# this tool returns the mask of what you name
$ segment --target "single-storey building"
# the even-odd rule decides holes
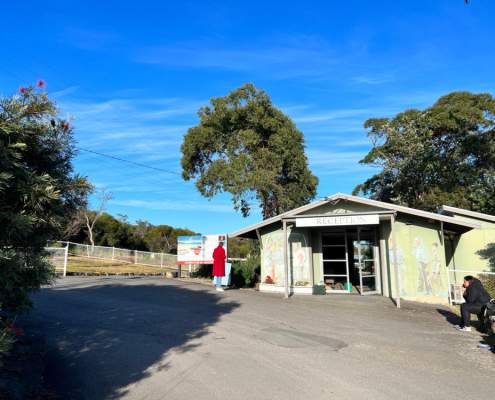
[[[447,303],[452,295],[452,283],[459,282],[466,271],[490,271],[489,261],[479,253],[495,247],[495,216],[444,206],[439,213],[434,213],[339,193],[281,214],[235,232],[229,236],[259,239],[261,253],[261,277],[260,290],[290,294],[317,294],[338,293],[379,294],[393,298],[436,303]]]

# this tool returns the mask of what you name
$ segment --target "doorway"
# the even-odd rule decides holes
[[[378,268],[378,257],[377,232],[375,227],[353,227],[339,230],[325,231],[321,233],[322,261],[322,274],[327,293],[352,293],[366,295],[379,293],[379,283],[377,274]]]

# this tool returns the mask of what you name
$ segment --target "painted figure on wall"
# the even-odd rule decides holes
[[[442,265],[440,253],[440,247],[438,243],[434,242],[432,246],[432,253],[431,270],[429,276],[430,285],[432,289],[432,293],[436,295],[441,295],[445,294],[446,290],[445,291],[446,286],[444,283],[444,281],[441,267]]]
[[[309,252],[308,247],[306,242],[306,238],[303,234],[296,232],[291,233],[289,240],[291,248],[291,268],[293,276],[293,284],[298,286],[303,285],[303,286],[309,284],[310,279],[309,272],[310,267],[309,258]]]
[[[396,261],[399,274],[400,292],[401,296],[406,296],[408,293],[407,289],[407,285],[408,281],[406,273],[406,265],[405,260],[404,253],[401,247],[397,245],[396,241],[392,238],[390,241],[389,259],[392,267]]]
[[[423,242],[422,238],[418,237],[414,238],[413,254],[417,264],[418,276],[418,284],[417,289],[418,293],[430,295],[432,294],[431,282],[430,282],[428,274],[428,257],[427,250]]]
[[[266,236],[263,241],[262,263],[263,271],[263,282],[265,283],[284,284],[283,259],[283,232],[275,232]]]

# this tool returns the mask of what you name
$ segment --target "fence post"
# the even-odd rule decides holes
[[[63,273],[63,277],[66,277],[67,269],[68,257],[68,253],[69,245],[68,242],[65,248],[64,255],[64,264]]]
[[[112,246],[112,260],[114,260],[115,256],[115,247]]]
[[[137,252],[138,251],[134,250],[134,264],[137,264]]]
[[[160,253],[160,267],[163,268],[163,253]]]
[[[90,257],[89,252],[89,245],[86,245],[87,251],[87,257],[89,258]]]
[[[450,277],[450,269],[447,268],[447,272],[448,288],[448,293],[449,305],[452,305],[452,291]]]

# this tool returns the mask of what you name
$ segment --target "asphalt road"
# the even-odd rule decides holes
[[[73,278],[62,279],[56,286],[44,289],[35,295],[35,310],[28,320],[31,329],[43,330],[50,348],[47,359],[48,382],[63,399],[230,399],[473,399],[490,399],[495,392],[495,354],[476,347],[482,336],[478,333],[459,333],[452,328],[452,316],[446,309],[410,303],[398,311],[388,299],[381,297],[338,296],[296,297],[286,300],[279,296],[239,290],[217,293],[207,286],[155,278]]]

